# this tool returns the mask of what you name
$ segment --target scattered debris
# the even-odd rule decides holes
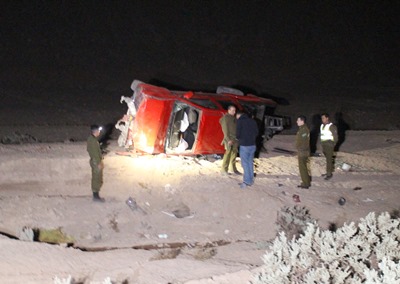
[[[158,234],[158,238],[163,239],[167,239],[168,237],[168,235],[164,233],[160,234]]]
[[[130,207],[132,211],[139,211],[144,214],[147,214],[147,212],[140,207],[135,200],[131,197],[130,197],[126,200],[126,204]]]
[[[195,251],[193,257],[198,260],[204,260],[209,259],[216,255],[217,253],[217,249],[215,248],[202,248]]]
[[[222,156],[217,154],[213,154],[212,156],[215,160],[219,160],[222,159]]]
[[[353,190],[358,191],[356,190],[361,190],[363,188],[361,187],[357,187],[353,188]]]
[[[119,232],[118,223],[117,219],[115,214],[111,216],[109,222],[109,224],[111,228],[112,229],[116,232],[118,233]]]
[[[21,231],[19,233],[19,239],[23,241],[34,241],[34,234],[35,236],[33,229],[28,227],[23,227]]]
[[[180,207],[172,211],[172,213],[175,217],[179,218],[183,218],[191,216],[190,208],[186,205],[184,204],[182,204],[178,206]]]
[[[177,249],[162,249],[158,250],[158,254],[151,258],[150,257],[150,261],[168,259],[174,259],[181,253],[181,249],[179,248],[175,248]]]
[[[346,202],[346,199],[343,197],[341,197],[338,201],[339,205],[343,206]]]
[[[37,228],[23,227],[19,234],[19,239],[25,241],[35,241],[48,243],[53,244],[71,244],[75,241],[72,237],[67,235],[63,232],[62,232],[61,228],[53,229],[41,229]]]
[[[165,211],[160,211],[166,215],[170,216],[171,217],[177,217],[173,214]]]
[[[182,210],[177,209],[177,210],[172,211],[172,213],[171,213],[164,211],[160,211],[163,213],[171,217],[182,218],[193,218],[195,215],[195,213],[190,213],[190,211]]]
[[[138,182],[139,186],[143,188],[144,189],[149,189],[148,185],[144,183],[140,182]]]
[[[346,163],[343,163],[341,167],[343,171],[350,171],[351,167],[352,166]]]
[[[299,203],[300,202],[300,198],[299,195],[295,194],[292,196],[292,197],[294,201],[294,202]]]

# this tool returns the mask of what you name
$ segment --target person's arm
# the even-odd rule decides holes
[[[296,149],[299,150],[301,149],[301,133],[299,129],[298,132],[296,134],[296,139],[295,143],[296,141],[295,145],[296,143]]]
[[[228,134],[228,129],[227,124],[225,118],[225,116],[223,116],[220,120],[220,122],[219,120],[222,130],[222,131],[224,135],[224,141],[226,141],[226,143],[229,139]]]

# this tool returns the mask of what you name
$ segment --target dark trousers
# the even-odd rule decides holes
[[[310,182],[311,180],[308,167],[309,160],[309,156],[305,155],[299,155],[298,158],[298,162],[299,170],[302,182],[301,185],[306,186],[310,186]]]
[[[326,172],[327,176],[328,176],[332,175],[334,168],[333,153],[334,155],[334,145],[333,141],[325,141],[321,143],[323,153],[326,159]]]
[[[99,192],[101,187],[103,183],[103,165],[101,161],[100,165],[91,160],[90,159],[90,164],[92,173],[91,186],[93,192]]]

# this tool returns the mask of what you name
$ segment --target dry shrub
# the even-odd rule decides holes
[[[347,224],[333,232],[328,230],[322,231],[315,222],[309,224],[303,235],[297,239],[293,238],[290,241],[282,231],[263,257],[264,264],[261,268],[261,272],[255,274],[251,283],[255,284],[274,283],[284,284],[295,283],[349,283],[353,284],[392,283],[400,283],[400,252],[399,248],[400,236],[400,223],[398,218],[394,219],[387,213],[383,213],[376,218],[374,213],[370,213],[355,226],[354,222]]]
[[[297,238],[304,233],[307,227],[308,223],[314,222],[315,220],[311,218],[309,211],[306,207],[296,205],[291,207],[286,206],[281,209],[277,214],[277,219],[276,223],[278,232],[284,232],[288,239],[292,239],[293,237]]]
[[[157,260],[170,259],[174,259],[180,254],[181,250],[178,248],[176,249],[161,249],[157,251],[157,255],[153,256],[150,260],[152,261]]]

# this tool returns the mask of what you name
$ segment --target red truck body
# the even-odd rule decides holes
[[[219,120],[225,113],[228,105],[235,105],[238,109],[253,114],[254,118],[262,121],[266,112],[272,114],[276,106],[274,101],[252,95],[245,95],[238,93],[234,93],[235,89],[225,88],[216,93],[172,91],[135,80],[132,84],[133,94],[134,111],[129,111],[124,120],[127,125],[127,131],[123,143],[126,148],[132,148],[136,151],[154,154],[160,153],[186,155],[209,154],[224,154],[224,148],[221,144],[223,135]]]

